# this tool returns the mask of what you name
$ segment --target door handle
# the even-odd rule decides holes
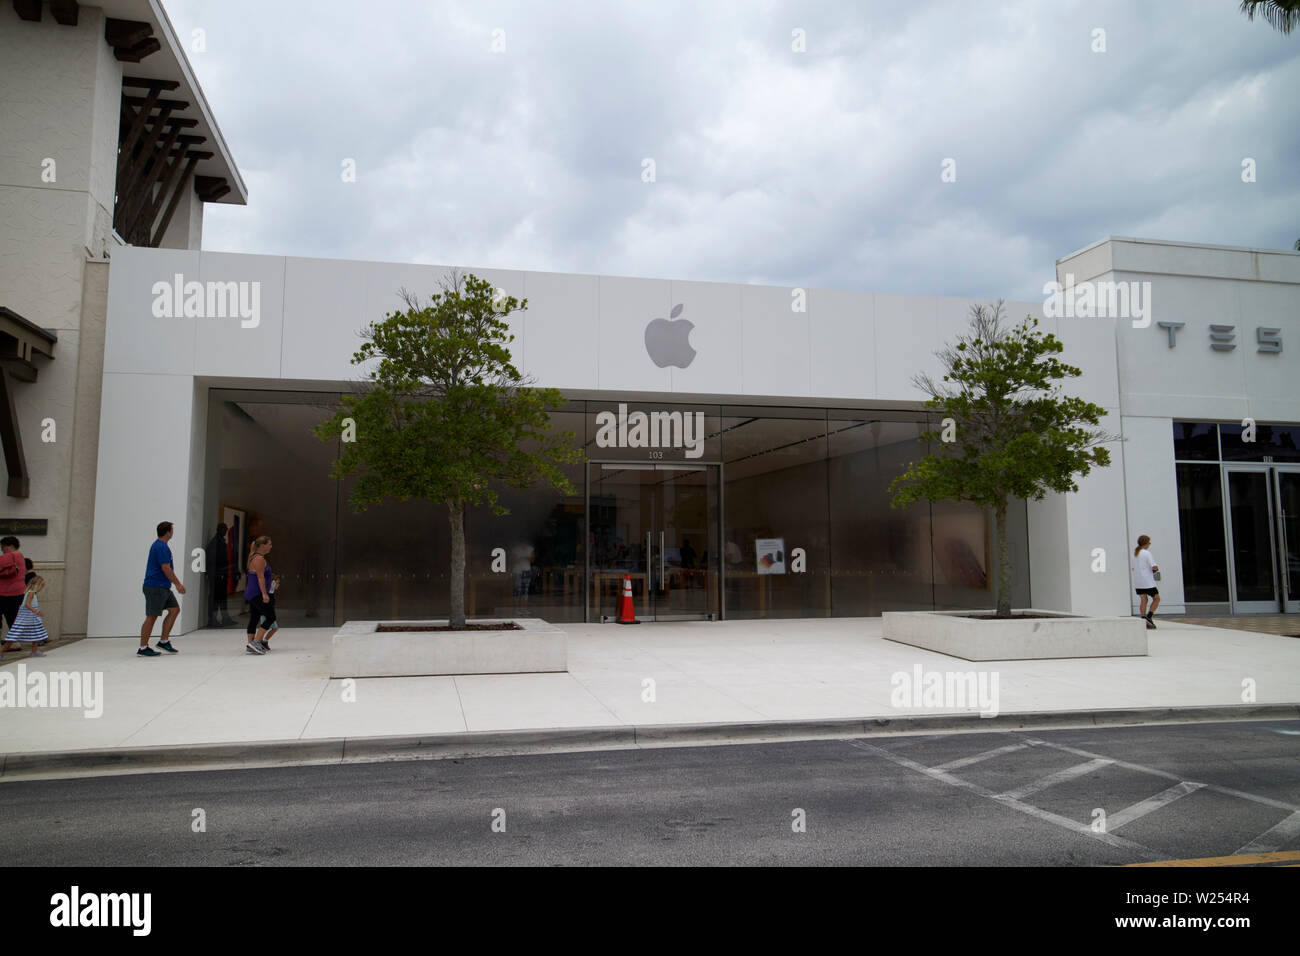
[[[661,564],[660,587],[666,589],[667,584],[666,580],[665,561],[665,542],[664,531],[660,531],[660,552]]]

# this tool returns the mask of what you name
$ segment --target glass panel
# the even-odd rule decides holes
[[[1175,453],[1175,459],[1180,460],[1200,460],[1215,461],[1219,459],[1218,426],[1210,423],[1182,422],[1176,421],[1172,425]]]
[[[933,577],[930,538],[930,508],[924,501],[905,509],[891,509],[888,488],[893,479],[926,450],[918,440],[925,427],[924,421],[853,420],[844,412],[832,412],[828,427],[830,503],[835,519],[831,529],[832,606],[837,616],[878,616],[883,610],[930,610],[933,606]]]
[[[584,465],[578,464],[563,468],[575,491],[568,496],[539,483],[525,490],[499,488],[500,502],[510,513],[498,516],[484,506],[467,512],[467,614],[497,617],[532,616],[555,622],[582,621],[585,562]],[[582,412],[552,412],[551,425],[556,432],[571,432],[580,445],[585,422]],[[493,555],[496,548],[505,551],[506,571],[494,570]]]
[[[340,621],[445,618],[450,610],[450,533],[447,506],[426,501],[388,502],[357,513],[347,500],[355,479],[347,479],[339,488],[336,607]]]
[[[1235,571],[1236,599],[1239,602],[1276,600],[1274,581],[1272,543],[1270,531],[1270,512],[1268,500],[1268,476],[1263,472],[1229,472],[1228,477],[1233,555]]]
[[[318,441],[310,429],[333,414],[328,395],[316,404],[241,400],[232,393],[214,389],[209,395],[205,538],[213,555],[220,546],[215,534],[218,521],[229,525],[224,549],[229,571],[220,577],[219,562],[210,561],[204,589],[205,609],[219,620],[224,609],[241,624],[247,622],[243,575],[250,541],[265,533],[274,539],[269,561],[280,582],[275,595],[278,619],[286,626],[330,626],[334,625],[334,586],[336,484],[328,475],[337,445]]]
[[[657,469],[663,552],[661,561],[659,540],[654,541],[653,561],[656,584],[656,617],[717,614],[718,551],[717,530],[717,466],[696,469],[676,469],[661,467]]]
[[[1176,475],[1185,600],[1190,603],[1205,602],[1227,602],[1229,598],[1227,565],[1222,504],[1221,474],[1220,465],[1177,464]]]
[[[657,477],[652,465],[632,466],[592,463],[588,465],[590,488],[588,507],[591,577],[589,597],[592,621],[599,621],[602,615],[616,617],[625,574],[631,577],[635,612],[638,618],[648,618],[653,612],[650,598],[648,575],[648,534],[653,534],[653,502]]]
[[[1300,462],[1300,425],[1256,424],[1254,442],[1241,441],[1245,429],[1239,424],[1220,425],[1224,461],[1263,461],[1267,458],[1276,462]]]
[[[1278,486],[1283,538],[1283,565],[1286,582],[1286,598],[1292,602],[1300,600],[1300,473],[1280,471],[1278,475]]]
[[[830,538],[828,525],[825,420],[823,411],[791,410],[791,417],[756,417],[741,409],[723,409],[722,424],[724,534],[726,614],[734,618],[828,616],[830,612]],[[798,572],[793,563],[795,549],[802,549],[806,570]]]

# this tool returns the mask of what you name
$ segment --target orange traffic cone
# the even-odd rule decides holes
[[[620,602],[620,610],[619,617],[616,623],[621,624],[639,624],[634,615],[632,588],[630,575],[625,575],[624,585]]]

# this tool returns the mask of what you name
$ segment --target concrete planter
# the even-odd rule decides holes
[[[563,631],[538,618],[513,619],[523,630],[425,631],[377,632],[381,624],[445,626],[448,621],[349,621],[334,635],[331,659],[331,677],[337,678],[559,672],[567,671],[566,637]],[[479,620],[470,623],[491,623]]]
[[[1016,609],[1050,617],[1042,618],[999,620],[964,617],[970,611],[887,612],[883,613],[883,636],[888,640],[920,647],[965,660],[979,661],[1128,656],[1147,656],[1147,630],[1144,622],[1138,617],[1084,617],[1049,611]]]

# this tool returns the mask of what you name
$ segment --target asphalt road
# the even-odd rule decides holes
[[[780,864],[1085,866],[1300,849],[1300,720],[882,738],[102,777],[0,784],[0,865],[100,865]],[[1106,816],[1105,832],[1093,830],[1100,809]]]

